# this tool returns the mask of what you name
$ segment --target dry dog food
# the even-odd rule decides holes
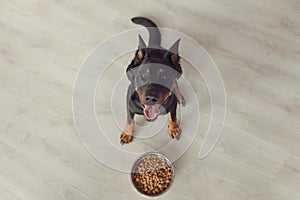
[[[133,183],[138,190],[142,193],[146,195],[155,196],[160,194],[166,190],[169,186],[172,180],[173,174],[172,168],[171,167],[164,158],[161,157],[154,154],[150,154],[143,158],[138,162],[132,175]]]

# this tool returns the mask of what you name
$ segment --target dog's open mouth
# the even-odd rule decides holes
[[[153,105],[144,105],[144,115],[146,118],[146,119],[150,121],[155,120],[160,113],[160,104],[155,104]]]

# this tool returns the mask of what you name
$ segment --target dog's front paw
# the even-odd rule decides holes
[[[120,138],[120,142],[122,145],[125,144],[132,142],[133,138],[133,136],[129,134],[124,131],[121,135]]]
[[[179,128],[178,124],[174,123],[176,124],[169,125],[169,133],[172,138],[174,138],[178,139],[179,137],[180,132],[180,128]]]

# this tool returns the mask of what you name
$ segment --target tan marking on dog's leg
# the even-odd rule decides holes
[[[180,130],[176,120],[174,121],[172,120],[171,113],[169,113],[168,119],[168,123],[169,133],[172,138],[177,138],[177,137],[179,134]]]
[[[124,131],[122,133],[120,137],[120,142],[121,144],[125,144],[129,143],[133,140],[134,124],[134,118],[132,118],[132,120],[130,124],[128,124],[127,120],[126,123],[126,127]]]
[[[174,83],[174,88],[178,101],[180,105],[185,106],[185,100],[182,94],[179,89],[177,82],[176,80]]]
[[[134,120],[133,118],[131,124],[128,124],[128,122],[126,122],[126,126],[125,131],[127,134],[132,135],[134,130]]]

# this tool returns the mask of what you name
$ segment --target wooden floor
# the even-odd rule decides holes
[[[201,118],[199,135],[191,147],[180,159],[175,162],[176,180],[171,190],[161,198],[176,200],[190,199],[213,200],[300,200],[300,5],[299,0],[235,0],[147,1],[111,1],[89,0],[85,1],[41,0],[0,0],[0,196],[0,200],[49,200],[144,199],[131,188],[128,174],[115,171],[103,165],[92,157],[82,145],[75,129],[72,112],[72,99],[73,85],[81,64],[91,50],[98,44],[114,34],[137,27],[129,21],[131,17],[140,15],[152,18],[162,27],[171,28],[182,32],[197,40],[209,53],[218,66],[224,80],[227,96],[227,114],[226,123],[219,142],[211,154],[203,160],[197,159],[199,148],[208,125],[208,117]],[[209,95],[198,92],[200,108],[209,114]],[[195,86],[200,78],[190,80]],[[188,75],[191,69],[183,68]],[[117,138],[120,133],[115,133]]]

